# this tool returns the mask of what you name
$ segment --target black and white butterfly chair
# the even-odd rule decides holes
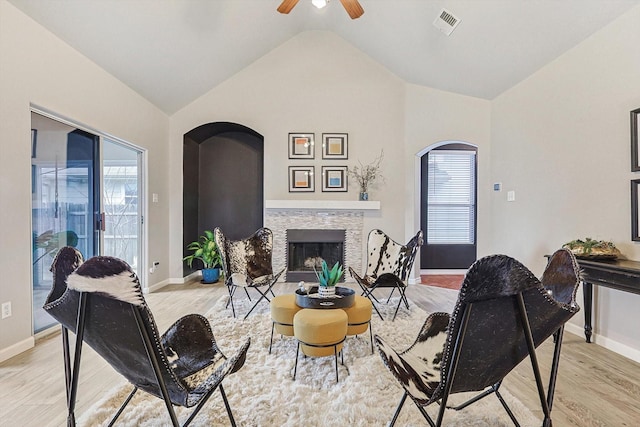
[[[94,257],[83,263],[81,254],[74,248],[64,247],[57,254],[51,269],[54,275],[54,284],[44,306],[45,310],[62,324],[62,330],[68,410],[67,426],[75,426],[75,407],[83,341],[91,347],[133,385],[133,390],[111,421],[111,426],[125,408],[135,393],[140,389],[164,400],[173,426],[180,425],[172,405],[195,408],[183,425],[188,425],[201,409],[215,390],[219,389],[232,425],[236,423],[221,383],[227,375],[237,371],[243,366],[250,343],[248,338],[230,359],[222,353],[216,344],[209,322],[202,316],[195,314],[184,316],[172,325],[163,336],[159,334],[151,312],[146,303],[137,277],[126,262],[112,257]],[[71,357],[68,330],[76,333],[75,356]]]
[[[486,256],[473,264],[466,275],[453,314],[433,313],[426,320],[414,344],[403,352],[397,352],[378,336],[374,338],[384,363],[405,390],[404,394],[390,424],[393,426],[407,397],[411,398],[431,426],[441,426],[449,394],[461,392],[482,392],[475,397],[452,409],[459,410],[494,392],[516,427],[518,422],[499,392],[499,388],[506,375],[528,356],[531,360],[544,418],[543,426],[551,426],[551,413],[560,354],[564,325],[579,309],[575,299],[577,288],[581,280],[578,265],[570,251],[561,249],[552,256],[540,282],[524,265],[505,255]],[[548,388],[546,394],[537,361],[535,348],[553,334],[555,346]],[[423,408],[435,402],[441,404],[435,423]]]
[[[248,289],[253,288],[259,293],[259,297],[244,317],[245,320],[262,300],[269,302],[268,292],[273,295],[272,288],[284,271],[284,268],[276,274],[273,273],[272,261],[273,243],[273,234],[271,230],[263,227],[247,238],[235,241],[227,239],[219,227],[214,229],[214,238],[222,259],[222,268],[225,278],[225,282],[229,292],[229,301],[232,307],[233,316],[236,317],[233,299],[238,288],[242,288],[251,302]],[[267,288],[262,291],[263,286]]]
[[[349,270],[351,275],[361,287],[363,296],[368,297],[372,302],[374,308],[381,319],[384,319],[376,305],[378,301],[373,292],[379,288],[392,288],[387,303],[389,302],[395,290],[399,290],[400,298],[393,317],[394,321],[402,302],[409,309],[408,301],[405,295],[405,289],[410,276],[418,249],[423,243],[423,234],[421,230],[405,245],[399,244],[393,240],[381,230],[375,229],[368,234],[367,249],[367,266],[364,276],[360,277],[350,266]]]

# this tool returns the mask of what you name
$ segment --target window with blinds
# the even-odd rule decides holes
[[[428,153],[428,195],[427,218],[427,244],[475,244],[475,199],[476,155],[475,151],[445,150],[433,150]]]

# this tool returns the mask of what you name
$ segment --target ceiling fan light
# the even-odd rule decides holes
[[[327,5],[328,1],[329,0],[311,0],[311,2],[315,7],[319,9],[323,8]]]

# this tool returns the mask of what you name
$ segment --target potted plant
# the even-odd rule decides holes
[[[381,173],[381,164],[383,157],[383,151],[381,151],[381,155],[372,162],[364,166],[359,160],[359,165],[349,169],[348,174],[352,176],[356,180],[360,187],[359,200],[368,201],[368,191],[369,185],[378,179],[385,180]]]
[[[343,269],[337,261],[331,269],[328,268],[326,261],[323,260],[322,263],[320,273],[314,268],[319,284],[318,292],[321,297],[327,297],[335,295],[335,285],[341,278],[343,274]]]
[[[220,253],[214,239],[213,231],[205,230],[203,235],[199,237],[199,240],[190,243],[186,248],[194,252],[182,259],[187,262],[189,267],[192,267],[192,262],[196,259],[200,260],[203,264],[202,275],[202,283],[214,283],[219,280],[221,261]]]

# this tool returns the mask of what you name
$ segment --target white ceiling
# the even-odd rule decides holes
[[[301,0],[288,16],[275,11],[281,0],[8,0],[79,51],[132,88],[168,114],[175,112],[298,33],[309,30],[332,31],[408,82],[490,100],[524,79],[640,2],[635,0],[359,0],[366,13],[356,21],[350,19],[338,0],[334,0],[323,10],[314,9],[309,0]],[[451,36],[446,36],[431,24],[443,7],[460,19],[460,23]]]

